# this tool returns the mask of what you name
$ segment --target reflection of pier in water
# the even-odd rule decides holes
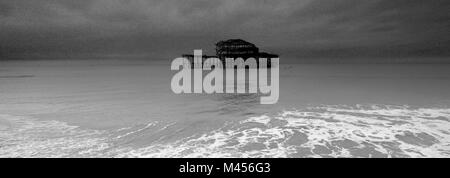
[[[260,52],[259,48],[255,45],[246,41],[239,39],[229,39],[231,40],[221,41],[216,44],[216,56],[212,56],[204,55],[201,56],[201,63],[205,64],[206,59],[211,58],[216,58],[221,60],[222,66],[230,67],[232,66],[226,66],[226,59],[231,58],[235,60],[241,58],[245,61],[251,58],[255,59],[257,67],[271,67],[271,58],[278,58],[278,55],[264,52]],[[195,56],[191,54],[185,54],[181,56],[187,59],[191,63],[191,67],[195,68],[199,67],[200,68],[203,66],[194,66],[194,62]],[[267,60],[267,65],[259,64],[259,58],[263,58]],[[209,66],[213,65],[216,66],[215,64],[206,64]]]

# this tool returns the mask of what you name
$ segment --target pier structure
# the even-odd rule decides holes
[[[268,63],[267,62],[267,67],[271,67],[271,58],[276,58],[280,57],[276,54],[273,54],[265,52],[260,52],[259,48],[255,45],[251,43],[241,39],[228,39],[230,40],[220,41],[216,44],[216,56],[212,56],[204,55],[202,57],[202,62],[209,58],[217,58],[221,60],[225,67],[225,62],[227,58],[231,58],[236,59],[241,58],[245,61],[250,58],[254,58],[256,60],[258,67],[260,67],[259,62],[259,58],[266,58]],[[194,55],[190,54],[185,54],[181,56],[189,60],[193,68],[194,66]]]

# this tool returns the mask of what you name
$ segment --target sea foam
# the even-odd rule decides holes
[[[18,116],[0,115],[0,157],[450,157],[450,109],[444,108],[415,108],[407,106],[375,105],[357,105],[353,106],[341,105],[326,105],[281,111],[277,114],[268,114],[247,118],[240,121],[227,122],[221,128],[188,136],[172,141],[161,141],[153,142],[137,147],[129,145],[114,145],[118,142],[135,138],[144,134],[151,130],[151,133],[165,132],[177,123],[164,123],[152,122],[136,126],[113,130],[105,131],[85,129],[58,121],[47,121]]]
[[[204,134],[183,139],[173,143],[152,145],[147,147],[126,151],[117,156],[122,157],[450,157],[450,109],[432,108],[411,108],[406,106],[365,105],[348,106],[328,106],[312,107],[301,110],[294,110],[284,111],[274,116],[265,116],[251,117],[238,123],[231,124],[227,129],[220,129]]]

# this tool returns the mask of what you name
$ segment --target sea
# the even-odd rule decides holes
[[[276,104],[268,105],[260,104],[260,94],[174,94],[171,89],[171,80],[176,71],[170,71],[170,60],[130,60],[122,59],[84,60],[26,60],[0,61],[0,157],[121,157],[206,158],[210,157],[255,158],[350,157],[450,157],[450,64],[322,64],[287,62],[280,60],[279,99]]]

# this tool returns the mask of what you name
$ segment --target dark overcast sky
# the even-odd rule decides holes
[[[0,0],[0,58],[20,57],[53,56],[143,56],[152,55],[159,58],[176,56],[182,53],[192,52],[194,48],[203,48],[211,51],[214,44],[219,40],[231,38],[242,38],[256,44],[264,50],[290,57],[303,56],[327,57],[336,56],[450,56],[450,0],[444,0],[261,0],[161,0],[157,1],[149,0]]]

